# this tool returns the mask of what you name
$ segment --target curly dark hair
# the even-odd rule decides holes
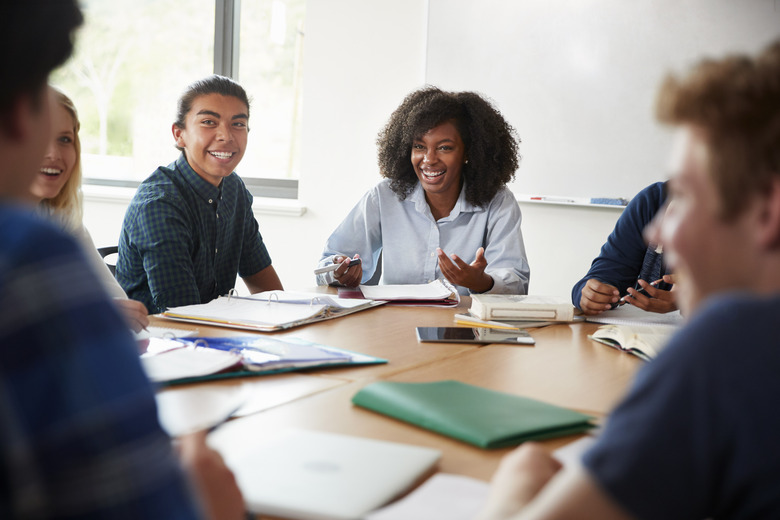
[[[390,188],[403,200],[412,192],[418,181],[411,160],[412,143],[433,128],[449,121],[453,122],[463,141],[468,162],[461,170],[466,183],[466,199],[472,204],[483,207],[489,203],[500,189],[513,179],[518,165],[518,138],[515,130],[489,101],[475,92],[445,92],[431,85],[410,93],[392,114],[377,138],[379,168],[382,175],[391,180]]]

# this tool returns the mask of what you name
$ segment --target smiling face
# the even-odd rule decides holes
[[[684,311],[693,312],[702,300],[719,292],[731,289],[748,289],[751,285],[757,256],[751,236],[753,212],[750,208],[733,218],[724,219],[721,197],[710,172],[708,146],[703,133],[690,127],[684,127],[678,131],[672,162],[673,176],[669,185],[669,202],[666,211],[662,211],[647,230],[646,237],[649,241],[663,244],[665,261],[680,278],[680,303]]]
[[[47,199],[52,199],[58,195],[72,175],[77,159],[77,152],[75,144],[76,134],[74,121],[70,113],[59,103],[55,100],[50,100],[51,112],[51,128],[49,144],[41,166],[31,187],[32,195],[39,201]]]
[[[223,178],[228,176],[236,169],[242,158],[246,148],[248,132],[248,108],[244,102],[235,97],[216,94],[208,94],[197,97],[192,103],[192,107],[186,116],[184,129],[174,125],[172,130],[177,146],[184,150],[187,161],[196,173],[209,183],[218,186]]]
[[[425,192],[429,202],[433,199],[450,201],[453,207],[461,191],[461,169],[466,159],[465,154],[465,146],[458,131],[452,122],[447,122],[431,129],[415,140],[412,145],[411,160],[415,172]]]

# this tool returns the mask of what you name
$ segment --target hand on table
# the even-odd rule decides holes
[[[538,444],[531,442],[526,442],[503,458],[491,482],[490,492],[486,506],[477,518],[481,520],[497,520],[510,518],[517,513],[532,500],[562,467],[559,461],[553,458]]]
[[[335,256],[333,262],[341,265],[333,272],[335,281],[347,287],[355,287],[359,285],[362,279],[362,263],[351,265],[349,261],[360,258],[357,254],[352,258],[344,256]]]
[[[437,248],[438,261],[440,270],[447,280],[456,285],[463,286],[476,293],[486,292],[492,288],[494,282],[492,277],[484,272],[488,264],[484,256],[484,248],[480,247],[477,251],[475,260],[470,265],[454,254],[448,257],[441,248]]]
[[[582,290],[579,308],[587,315],[595,315],[610,309],[619,299],[619,292],[617,288],[612,285],[604,283],[594,278],[590,278],[586,283]]]
[[[195,491],[194,495],[199,498],[207,518],[211,520],[244,520],[246,516],[244,502],[232,471],[226,466],[220,454],[206,444],[206,430],[179,437],[178,447],[179,457],[183,467],[194,487]]]
[[[148,327],[150,323],[148,316],[148,311],[143,303],[132,299],[120,298],[114,298],[114,301],[129,327],[136,333]]]

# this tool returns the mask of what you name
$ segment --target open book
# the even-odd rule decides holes
[[[170,384],[283,372],[318,367],[387,363],[385,359],[378,358],[316,343],[293,337],[271,338],[263,336],[246,335],[244,336],[184,338],[173,340],[155,338],[141,357],[142,365],[147,375],[153,382]]]
[[[630,326],[609,324],[601,326],[589,338],[604,344],[630,353],[647,361],[656,357],[665,346],[678,327],[663,325],[636,325]]]
[[[162,317],[173,320],[258,331],[274,331],[339,317],[380,305],[386,302],[363,299],[348,299],[335,297],[327,294],[280,291],[267,291],[246,297],[231,295],[220,297],[207,303],[183,306],[171,308],[161,314]]]

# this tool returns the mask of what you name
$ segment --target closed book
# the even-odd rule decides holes
[[[591,416],[532,399],[487,389],[451,380],[424,383],[378,382],[366,386],[353,397],[352,402],[357,405],[482,448],[499,448],[517,445],[528,440],[536,440],[568,435],[583,432],[593,427]]]
[[[540,320],[568,322],[574,320],[574,308],[568,298],[552,296],[491,294],[473,294],[472,303],[469,310],[472,315],[484,320]]]

